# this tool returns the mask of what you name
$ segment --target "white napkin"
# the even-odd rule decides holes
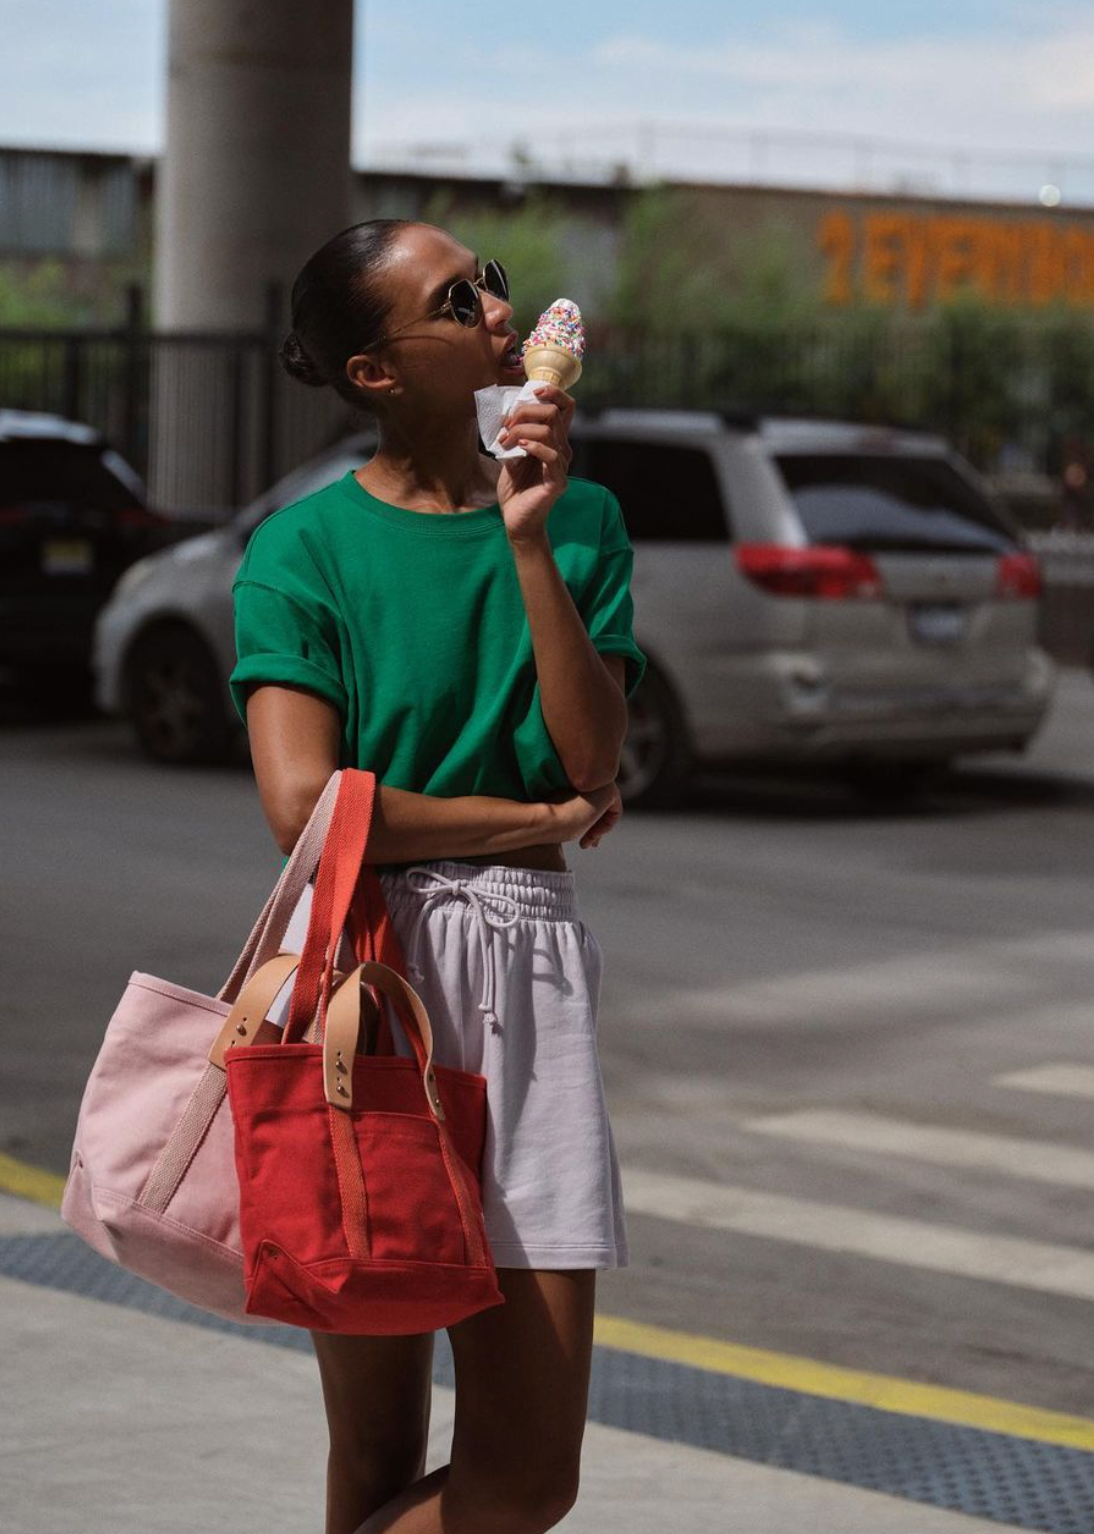
[[[516,445],[506,447],[497,443],[503,420],[517,403],[537,399],[539,390],[548,386],[545,380],[527,380],[522,386],[489,386],[474,393],[480,436],[486,448],[497,460],[527,456],[526,449]]]

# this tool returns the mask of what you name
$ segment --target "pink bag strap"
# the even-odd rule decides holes
[[[309,880],[317,868],[337,798],[342,771],[338,770],[331,775],[293,849],[292,853],[253,928],[228,979],[217,994],[219,999],[235,1003],[243,986],[266,961],[278,953],[289,922]]]

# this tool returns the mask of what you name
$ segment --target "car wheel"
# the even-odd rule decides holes
[[[208,763],[227,759],[235,733],[225,705],[224,686],[215,660],[204,641],[193,631],[182,626],[153,630],[137,640],[127,662],[126,710],[142,750],[155,761],[177,764]]]
[[[950,759],[907,760],[892,760],[875,759],[856,761],[848,764],[844,770],[845,781],[860,798],[873,804],[898,804],[914,802],[935,787],[950,765]]]
[[[629,807],[668,807],[678,802],[691,776],[693,759],[683,716],[672,690],[662,676],[647,665],[646,675],[629,701],[629,725],[620,756],[619,786],[622,802]]]

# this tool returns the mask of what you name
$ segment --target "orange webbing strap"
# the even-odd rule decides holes
[[[408,979],[405,956],[389,912],[378,876],[371,865],[363,864],[353,905],[350,910],[348,923],[352,945],[359,960],[372,959],[387,965],[404,979]],[[379,1025],[375,1053],[383,1055],[396,1054],[387,1008],[379,1009]]]
[[[376,781],[372,773],[347,768],[342,772],[336,801],[321,855],[305,943],[283,1035],[284,1042],[298,1042],[318,1009],[322,1029],[330,992],[330,973],[353,901],[371,823]]]
[[[334,1159],[340,1195],[343,1230],[350,1256],[357,1258],[368,1258],[370,1253],[367,1192],[352,1115],[328,1104],[328,1114]]]
[[[452,1142],[445,1124],[438,1121],[436,1125],[442,1154],[448,1175],[459,1209],[469,1261],[475,1266],[488,1266],[491,1260],[487,1252],[484,1239],[476,1212],[478,1200],[474,1199],[467,1185],[465,1165]]]

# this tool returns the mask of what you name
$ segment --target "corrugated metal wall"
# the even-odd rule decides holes
[[[0,255],[66,255],[108,258],[132,254],[136,233],[136,168],[130,157],[91,156],[72,153],[0,149]]]

